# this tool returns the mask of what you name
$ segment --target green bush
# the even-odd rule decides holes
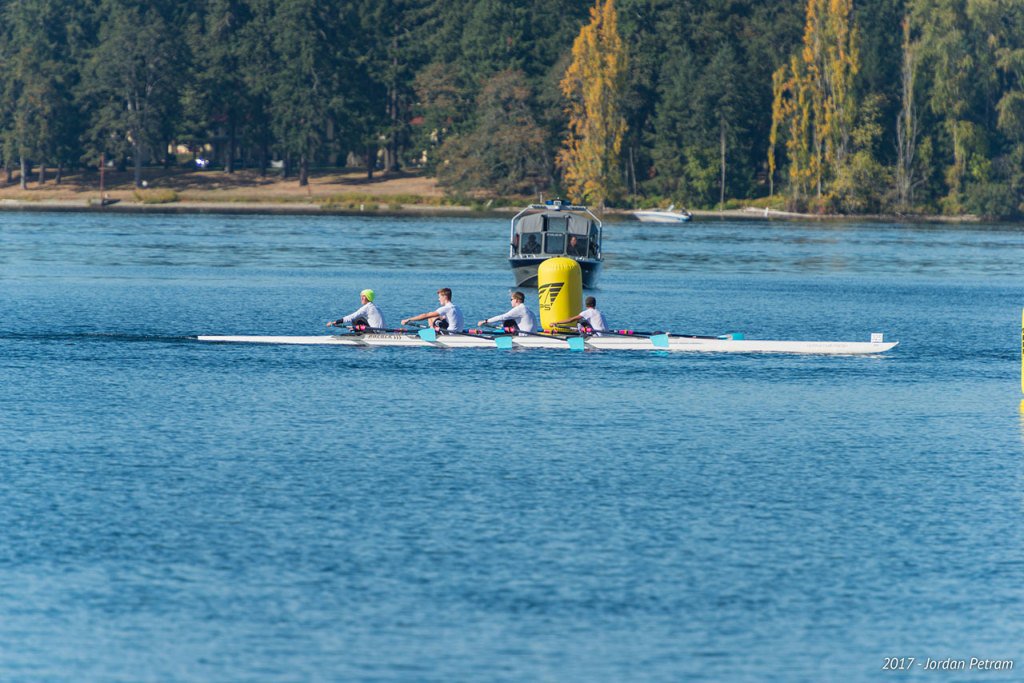
[[[179,197],[177,191],[166,189],[135,189],[134,196],[137,201],[144,204],[164,204],[179,202]]]
[[[972,213],[986,218],[1005,219],[1017,218],[1021,216],[1021,203],[1023,198],[1014,192],[1010,184],[994,182],[982,182],[969,185],[966,194],[965,208]]]
[[[876,214],[888,209],[892,202],[892,175],[891,170],[877,161],[865,150],[853,155],[832,184],[833,207],[846,214]]]

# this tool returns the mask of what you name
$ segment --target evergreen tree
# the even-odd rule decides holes
[[[244,10],[247,19],[239,29],[238,53],[239,71],[247,102],[242,135],[248,144],[252,145],[261,176],[265,175],[270,162],[271,152],[274,140],[273,129],[272,102],[275,84],[278,77],[279,59],[274,50],[273,39],[276,29],[275,0],[246,0]]]
[[[401,170],[402,157],[410,138],[409,123],[414,95],[413,86],[414,75],[420,66],[428,61],[422,52],[426,42],[420,29],[430,21],[432,8],[426,0],[360,0],[357,12],[360,22],[360,31],[357,43],[360,47],[362,67],[370,82],[371,91],[381,93],[381,100],[367,103],[370,108],[362,118],[365,123],[376,120],[375,133],[383,138],[384,172]]]
[[[437,170],[441,183],[460,191],[471,191],[488,187],[488,194],[535,194],[547,188],[550,182],[546,160],[546,134],[534,118],[531,105],[532,93],[524,74],[518,71],[506,71],[495,75],[484,87],[477,99],[475,123],[467,133],[449,138],[439,151],[442,162]]]
[[[695,144],[699,127],[695,110],[694,84],[700,81],[700,73],[696,56],[684,45],[671,52],[660,75],[661,85],[657,92],[658,97],[652,122],[652,129],[648,135],[650,160],[649,173],[652,177],[646,185],[658,195],[669,196],[682,205],[704,205],[709,202],[714,182],[713,167],[704,165],[698,159],[708,160],[699,152],[704,145]]]
[[[983,126],[990,134],[988,163],[974,165],[971,181],[967,188],[967,206],[974,213],[1001,218],[1018,217],[1024,214],[1024,4],[1008,0],[975,0],[968,7],[969,17],[978,36],[975,42],[988,48],[977,57],[990,76]]]
[[[164,15],[173,13],[171,4],[142,3],[129,0],[102,0],[99,10],[102,21],[99,27],[99,40],[85,66],[81,86],[81,99],[90,105],[92,117],[88,134],[94,154],[108,153],[133,159],[135,185],[141,188],[141,168],[150,156],[162,157],[177,115],[181,78],[188,73],[189,62]]]
[[[278,67],[271,80],[270,103],[274,133],[277,141],[286,154],[286,162],[294,160],[298,166],[298,181],[300,186],[308,186],[310,165],[325,149],[332,115],[337,106],[340,67],[336,39],[339,34],[336,23],[338,17],[331,3],[326,0],[283,0],[275,6],[273,45]]]
[[[423,68],[416,76],[414,83],[418,112],[422,115],[421,135],[417,141],[426,158],[425,165],[430,172],[436,173],[438,169],[439,149],[458,126],[470,133],[471,123],[472,103],[469,99],[471,90],[465,83],[461,81],[457,72],[440,63],[433,63]]]
[[[931,77],[927,87],[929,107],[942,125],[932,133],[941,146],[940,157],[949,162],[943,175],[947,194],[939,200],[943,210],[949,213],[959,213],[964,210],[964,193],[969,167],[976,157],[984,158],[983,148],[983,133],[973,118],[972,103],[976,101],[979,74],[976,70],[977,56],[966,12],[967,0],[917,0],[911,4],[913,21],[920,38],[920,48],[926,71]]]
[[[39,178],[40,185],[45,183],[48,161],[60,168],[71,159],[73,147],[71,133],[74,129],[71,89],[77,78],[75,66],[68,56],[68,41],[63,6],[55,0],[22,0],[7,4],[3,16],[8,26],[4,90],[7,110],[10,114],[10,124],[7,130],[7,148],[12,157],[17,156],[22,167],[21,182],[25,189],[31,158],[40,164]]]
[[[501,0],[477,0],[468,12],[467,22],[461,38],[462,63],[471,70],[471,78],[482,83],[487,77],[504,70],[520,71],[524,69],[528,52],[522,48],[526,35],[526,25],[532,20],[527,6],[516,3],[511,3]]]
[[[243,66],[244,49],[242,43],[248,23],[251,19],[250,9],[244,0],[206,0],[193,20],[190,43],[196,66],[194,76],[185,84],[184,97],[189,104],[187,114],[192,137],[205,141],[211,134],[215,140],[223,140],[217,154],[228,173],[233,174],[239,139],[249,139],[246,123],[252,115],[255,104],[246,82]]]

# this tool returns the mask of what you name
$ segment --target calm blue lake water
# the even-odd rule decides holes
[[[1024,456],[1019,357],[1024,233],[1019,227],[701,220],[682,228],[612,222],[606,229],[606,265],[597,301],[614,325],[702,334],[741,330],[749,338],[866,340],[875,331],[902,342],[892,353],[871,357],[286,347],[201,344],[196,334],[318,334],[326,322],[358,307],[358,290],[372,286],[389,322],[436,307],[435,289],[448,285],[472,322],[507,309],[506,220],[489,218],[285,217],[0,213],[0,680],[11,681],[660,681],[978,680],[978,673],[882,672],[886,657],[1016,660],[1013,674],[985,673],[983,680],[1018,679],[1024,666]]]

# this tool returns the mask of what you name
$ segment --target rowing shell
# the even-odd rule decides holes
[[[632,336],[591,336],[584,338],[584,348],[595,350],[731,352],[738,353],[792,353],[841,355],[882,353],[895,347],[899,342],[781,341],[745,339],[669,337],[667,347],[656,345],[651,339]],[[504,346],[493,338],[473,335],[439,335],[431,342],[415,334],[389,333],[369,333],[365,334],[306,336],[199,336],[198,340],[207,342],[300,345],[329,345],[375,347],[497,348]],[[571,345],[565,337],[511,336],[511,346],[522,348],[542,348],[567,349]]]

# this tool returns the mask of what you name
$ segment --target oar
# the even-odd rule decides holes
[[[416,329],[402,328],[378,328],[366,326],[357,328],[350,325],[346,326],[355,333],[363,333],[367,332],[376,333],[406,333],[410,334],[416,332]]]
[[[654,347],[661,348],[669,348],[669,335],[661,332],[639,332],[628,330],[604,330],[595,334],[631,336],[650,339]],[[591,336],[595,333],[590,333],[585,336]]]
[[[437,342],[438,336],[436,331],[432,328],[422,328],[417,333],[421,340],[431,342]],[[483,334],[475,334],[471,332],[453,332],[445,331],[444,334],[454,336],[468,336],[476,338],[482,337],[488,339],[494,339],[494,337]]]
[[[436,342],[437,334],[431,323],[430,324],[418,321],[410,321],[404,324],[417,329],[413,330],[406,330],[410,333],[415,332],[420,339],[430,342]]]
[[[639,332],[631,330],[609,330],[608,333],[623,336],[633,336],[643,338],[649,338],[653,346],[659,348],[669,348],[669,334],[661,332]]]
[[[743,333],[736,332],[732,332],[721,335],[712,336],[656,332],[646,332],[630,330],[611,330],[612,333],[629,336],[644,336],[665,335],[672,338],[707,339],[712,340],[740,340],[744,339]]]
[[[354,325],[351,323],[343,323],[341,319],[327,323],[327,326],[340,329],[342,327],[346,328],[354,334],[359,334],[368,332],[377,333],[411,333],[415,331],[407,328],[378,328],[367,325]]]
[[[498,349],[511,349],[513,346],[513,337],[517,335],[535,336],[547,339],[559,339],[567,342],[569,349],[575,351],[581,351],[585,350],[585,343],[583,337],[579,336],[572,337],[523,331],[518,329],[515,333],[507,333],[503,336],[499,336],[495,337],[495,343]],[[496,323],[489,323],[490,326],[496,326]]]

